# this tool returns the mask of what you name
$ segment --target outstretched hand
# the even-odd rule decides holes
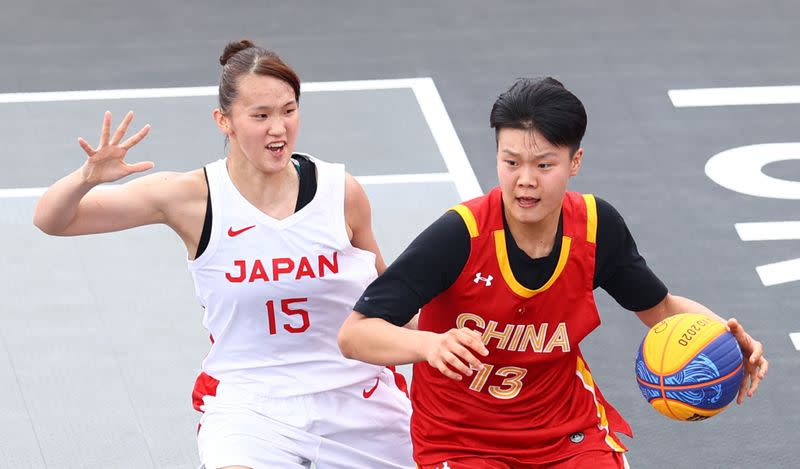
[[[149,124],[127,139],[121,142],[126,133],[133,118],[133,112],[128,112],[112,136],[110,134],[112,115],[107,111],[104,116],[100,140],[96,149],[82,138],[78,138],[78,143],[89,157],[81,169],[84,180],[92,184],[98,184],[115,181],[131,174],[149,170],[155,165],[151,162],[142,162],[129,165],[124,159],[128,150],[143,140],[148,133],[150,128]]]
[[[734,336],[739,344],[742,351],[744,362],[745,374],[742,380],[737,398],[737,403],[742,404],[746,396],[751,397],[755,394],[759,386],[760,382],[765,376],[768,370],[769,365],[767,360],[763,355],[763,347],[762,343],[752,338],[737,321],[736,319],[732,318],[727,321],[727,328]]]

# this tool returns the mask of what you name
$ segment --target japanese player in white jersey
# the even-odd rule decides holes
[[[158,172],[100,192],[93,187],[153,168],[153,162],[126,163],[126,152],[147,137],[149,126],[124,139],[134,114],[128,112],[112,136],[110,112],[104,116],[99,146],[94,147],[81,138],[78,142],[89,157],[80,168],[53,184],[38,202],[33,223],[49,235],[68,236],[110,232],[156,223],[168,225],[181,237],[188,251],[188,265],[212,343],[193,393],[195,407],[202,412],[198,438],[200,459],[206,468],[308,468],[394,468],[413,467],[409,429],[410,407],[402,377],[385,368],[343,358],[336,344],[337,332],[363,290],[385,267],[372,231],[370,205],[361,185],[339,165],[294,152],[300,120],[298,75],[274,53],[245,40],[228,44],[220,58],[219,106],[212,114],[229,143],[226,157],[188,173]]]

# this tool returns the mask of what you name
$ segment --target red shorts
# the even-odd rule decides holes
[[[583,469],[587,468],[596,469],[630,469],[622,453],[597,450],[593,450],[574,455],[563,460],[545,464],[522,464],[515,462],[506,462],[501,458],[494,458],[490,459],[474,457],[460,458],[445,461],[435,465],[418,466],[422,469]]]

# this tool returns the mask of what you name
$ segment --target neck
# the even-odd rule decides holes
[[[227,170],[236,189],[252,204],[268,214],[280,219],[283,215],[287,216],[293,212],[299,187],[299,178],[291,160],[281,169],[275,172],[265,172],[252,166],[248,160],[241,155],[230,154],[226,160]],[[291,209],[287,214],[282,208]]]
[[[514,219],[504,207],[504,212],[509,229],[518,247],[522,250],[530,257],[534,259],[548,256],[551,252],[555,243],[555,237],[557,233],[561,212],[560,205],[559,209],[552,212],[545,218],[539,221],[530,223],[524,223]]]

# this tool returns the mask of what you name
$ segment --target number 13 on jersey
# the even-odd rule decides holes
[[[527,369],[513,366],[506,366],[497,370],[494,374],[505,378],[501,384],[496,386],[489,386],[488,390],[489,394],[498,399],[512,399],[518,395],[524,384],[522,380],[527,373]],[[482,391],[495,366],[484,363],[482,369],[477,372],[468,389],[478,392]]]
[[[282,324],[282,328],[290,333],[301,333],[307,330],[309,326],[309,318],[307,310],[299,308],[291,308],[296,303],[303,303],[307,302],[308,298],[290,298],[280,300],[280,308],[282,313],[287,316],[300,316],[302,323],[299,327],[289,323]],[[277,335],[277,323],[275,309],[275,301],[268,299],[266,306],[269,324],[269,335]]]

